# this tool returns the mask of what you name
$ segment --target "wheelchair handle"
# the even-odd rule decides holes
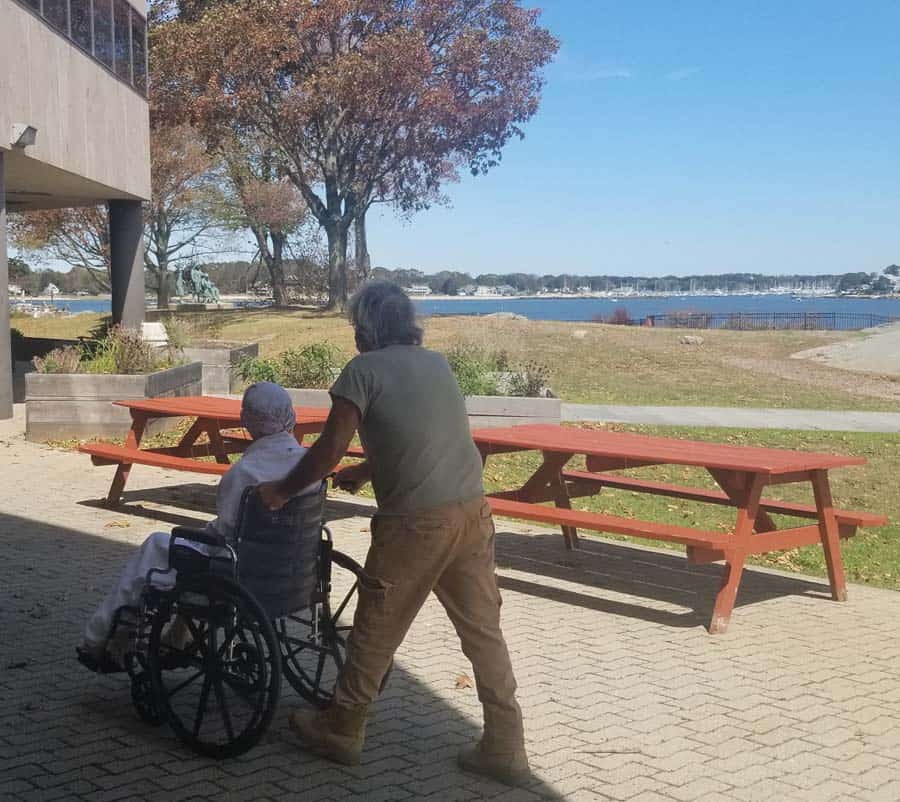
[[[225,537],[221,535],[197,529],[185,527],[174,527],[171,533],[173,542],[177,538],[199,542],[214,547],[226,547],[227,543]]]

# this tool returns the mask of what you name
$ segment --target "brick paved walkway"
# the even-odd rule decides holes
[[[86,617],[136,542],[161,525],[207,518],[214,498],[208,483],[195,477],[136,467],[124,510],[110,511],[91,506],[107,489],[111,470],[91,468],[86,458],[25,444],[14,426],[0,427],[0,545],[4,557],[0,571],[0,699],[0,799],[284,800],[290,794],[306,800],[429,798],[434,800],[563,798],[574,800],[885,800],[900,800],[900,594],[853,586],[849,604],[830,603],[821,582],[749,570],[728,635],[711,639],[705,631],[717,568],[688,569],[679,556],[590,540],[576,561],[565,553],[556,534],[499,523],[498,546],[506,631],[518,676],[536,782],[529,790],[514,791],[458,773],[453,762],[458,746],[477,736],[480,711],[473,689],[455,687],[458,675],[472,673],[437,602],[429,602],[400,651],[390,686],[377,706],[362,767],[338,768],[297,750],[284,717],[300,701],[286,685],[278,714],[263,744],[240,759],[216,765],[187,753],[166,728],[152,729],[136,719],[123,678],[91,676],[72,657]],[[338,547],[360,557],[366,548],[364,507],[336,504],[331,508]]]

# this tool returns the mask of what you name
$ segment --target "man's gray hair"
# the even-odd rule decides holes
[[[349,305],[349,314],[350,320],[356,331],[357,343],[363,350],[377,350],[392,345],[422,345],[423,331],[417,324],[414,305],[400,287],[388,281],[376,281],[364,285],[351,299]]]

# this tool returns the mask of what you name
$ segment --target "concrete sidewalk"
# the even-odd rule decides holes
[[[776,429],[890,433],[900,432],[900,413],[882,412],[841,411],[758,408],[661,406],[629,406],[562,403],[562,421],[579,422],[606,422],[674,426],[722,427],[750,429]]]

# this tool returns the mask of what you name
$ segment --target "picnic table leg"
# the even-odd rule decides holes
[[[517,500],[532,502],[539,502],[547,499],[547,490],[553,491],[551,496],[557,507],[571,509],[571,503],[561,475],[562,470],[573,456],[569,454],[543,452],[543,463],[517,492],[516,496]],[[567,550],[576,550],[578,543],[577,529],[569,526],[562,526],[561,528]]]
[[[812,482],[815,500],[818,513],[818,523],[828,574],[833,599],[837,601],[846,601],[847,597],[846,583],[840,548],[839,528],[835,515],[827,472],[823,470],[812,471]]]
[[[131,463],[120,463],[117,468],[106,499],[106,504],[111,507],[118,506],[132,466]],[[132,425],[126,436],[125,445],[130,448],[138,448],[148,421],[148,417],[146,413],[136,410],[131,410]]]
[[[217,463],[222,464],[230,464],[230,463],[219,428],[218,421],[210,421],[206,427],[206,431]]]
[[[198,418],[191,426],[178,442],[176,454],[182,456],[191,456],[191,450],[199,437],[205,430],[206,425],[202,418]]]
[[[732,501],[738,500],[743,492],[741,474],[725,470],[709,469],[710,474]],[[754,529],[758,532],[776,531],[777,527],[769,514],[764,510],[759,510],[756,515]]]
[[[727,630],[737,595],[759,508],[759,504],[765,483],[763,477],[756,475],[751,479],[747,475],[740,492],[735,493],[735,500],[738,510],[732,546],[724,552],[726,562],[709,627],[710,634],[722,634]],[[736,482],[735,491],[739,490]]]

